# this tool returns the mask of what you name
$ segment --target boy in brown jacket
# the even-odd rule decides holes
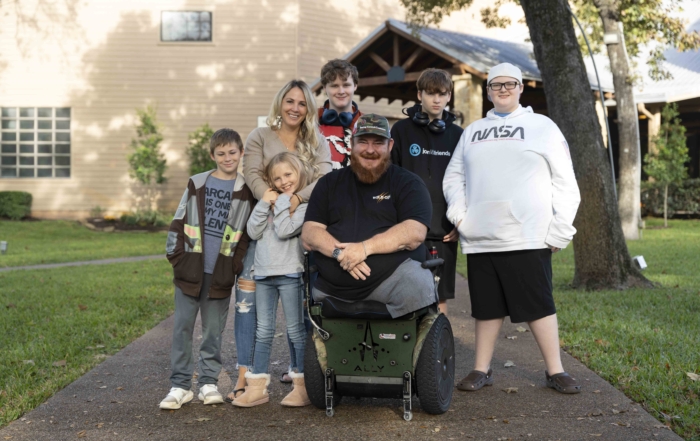
[[[171,390],[160,403],[160,409],[177,409],[195,397],[191,389],[194,364],[192,352],[192,339],[197,312],[201,313],[202,333],[199,362],[199,399],[205,404],[223,403],[223,397],[216,387],[221,369],[221,338],[227,319],[231,292],[237,275],[242,269],[242,261],[248,247],[249,238],[244,229],[255,201],[242,176],[237,171],[243,151],[243,144],[238,133],[230,129],[219,129],[210,139],[210,154],[218,169],[191,176],[170,227],[166,247],[167,257],[173,266],[175,291],[175,311],[171,360]]]

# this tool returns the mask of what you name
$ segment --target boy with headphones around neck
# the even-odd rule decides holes
[[[324,104],[319,110],[319,127],[321,132],[326,138],[330,147],[332,166],[333,170],[343,168],[348,166],[350,162],[350,155],[352,130],[358,118],[362,115],[353,99],[354,94],[358,86],[359,76],[357,68],[346,60],[334,59],[323,65],[321,72],[321,84],[328,98]]]
[[[444,174],[463,131],[455,122],[455,115],[445,109],[450,100],[453,84],[450,74],[443,70],[430,68],[423,71],[417,82],[417,96],[419,103],[403,110],[409,118],[396,122],[390,131],[394,142],[391,157],[393,163],[414,173],[421,177],[428,188],[432,201],[433,213],[430,228],[427,234],[425,244],[428,249],[436,247],[439,257],[445,260],[438,289],[441,311],[447,315],[446,300],[455,298],[455,285],[458,231],[448,220],[446,215],[447,205],[442,188]]]

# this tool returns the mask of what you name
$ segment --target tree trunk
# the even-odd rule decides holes
[[[667,183],[664,187],[664,226],[665,228],[668,226],[667,223],[667,205],[668,189],[668,185]]]
[[[641,173],[641,154],[639,150],[639,134],[637,128],[637,118],[636,105],[634,101],[632,79],[624,41],[624,37],[618,9],[613,0],[594,0],[601,17],[605,34],[612,34],[617,35],[617,43],[607,44],[607,49],[615,92],[619,137],[618,206],[623,232],[626,239],[639,239],[639,221],[641,217],[640,197]]]
[[[535,56],[542,76],[549,114],[562,131],[569,144],[574,168],[582,199],[574,224],[578,231],[574,238],[575,273],[573,283],[575,287],[589,289],[622,289],[632,286],[652,286],[633,265],[623,235],[612,182],[610,166],[596,116],[591,88],[565,0],[521,0],[534,49]]]

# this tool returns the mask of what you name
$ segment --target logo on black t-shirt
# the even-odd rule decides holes
[[[417,156],[421,154],[421,147],[417,144],[412,144],[409,148],[409,153],[413,156]]]
[[[373,197],[374,200],[377,200],[378,203],[384,200],[388,200],[392,197],[391,196],[389,193],[385,192]]]

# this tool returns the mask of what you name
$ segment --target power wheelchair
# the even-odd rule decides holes
[[[422,410],[430,414],[443,414],[450,407],[454,385],[455,353],[452,329],[448,319],[439,310],[437,300],[435,304],[393,320],[384,303],[373,301],[343,302],[327,298],[320,302],[314,302],[311,294],[310,275],[317,269],[309,266],[308,252],[305,261],[305,293],[307,310],[312,326],[307,338],[304,365],[306,391],[313,405],[326,411],[327,416],[332,417],[338,404],[343,396],[387,398],[399,398],[403,400],[403,419],[409,422],[412,418],[412,396],[417,394]],[[437,289],[443,259],[432,259],[422,263],[423,268],[431,269]]]

